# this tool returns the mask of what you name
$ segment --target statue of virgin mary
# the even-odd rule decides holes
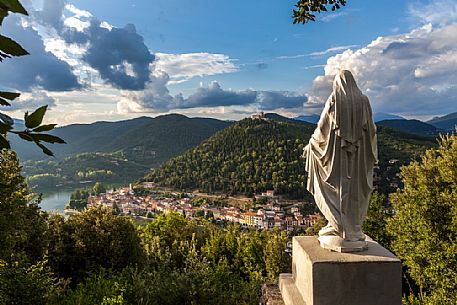
[[[315,131],[304,150],[305,169],[308,173],[307,188],[309,192],[313,194],[316,203],[328,222],[327,226],[319,231],[319,241],[322,247],[332,250],[342,252],[363,251],[367,246],[366,238],[362,231],[362,224],[368,208],[369,200],[373,187],[373,171],[374,165],[377,161],[377,146],[376,129],[372,116],[372,112],[368,98],[360,91],[351,73],[343,69],[335,78],[333,85],[333,91],[326,102]]]

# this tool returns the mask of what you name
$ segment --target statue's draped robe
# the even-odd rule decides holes
[[[373,168],[377,158],[376,128],[373,122],[371,108],[367,97],[360,92],[350,71],[342,71],[336,76],[333,86],[333,92],[327,100],[316,129],[304,150],[305,164],[305,169],[308,173],[307,189],[313,194],[317,205],[328,221],[343,239],[350,241],[365,240],[361,229],[362,223],[367,211],[369,200],[373,187]]]

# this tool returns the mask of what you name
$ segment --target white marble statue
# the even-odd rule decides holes
[[[362,224],[368,208],[369,200],[373,187],[373,171],[374,165],[377,161],[377,148],[376,129],[372,116],[372,112],[368,98],[359,90],[351,73],[343,69],[335,78],[333,85],[333,91],[326,102],[315,131],[308,144],[304,149],[305,169],[308,173],[307,189],[313,194],[317,205],[329,223],[319,233],[319,240],[322,247],[341,252],[363,251],[367,246],[366,238],[362,231]]]

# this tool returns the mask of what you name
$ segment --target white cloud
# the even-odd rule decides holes
[[[238,68],[230,57],[224,54],[214,54],[202,52],[203,53],[174,54],[156,53],[158,60],[154,63],[157,70],[163,71],[170,75],[170,84],[174,84],[182,82],[198,76],[206,76],[227,73],[232,73],[238,71]]]
[[[89,21],[83,21],[73,16],[71,17],[69,17],[64,20],[64,25],[68,27],[75,28],[77,31],[82,32],[91,25]]]
[[[328,22],[332,21],[332,20],[340,17],[347,16],[349,15],[348,11],[342,11],[338,12],[330,12],[326,14],[326,15],[319,19],[324,22]]]
[[[366,46],[355,51],[349,50],[329,58],[325,67],[325,74],[315,78],[309,100],[316,103],[324,102],[331,90],[331,85],[334,75],[341,69],[347,69],[352,71],[362,91],[368,95],[375,111],[415,115],[453,113],[457,110],[457,24],[434,28],[430,24],[404,34],[382,37],[378,38]]]
[[[345,46],[341,46],[331,47],[327,49],[306,54],[290,55],[279,56],[275,58],[278,59],[283,60],[288,59],[295,59],[312,56],[313,57],[318,57],[333,53],[339,52],[340,51],[358,47],[358,45],[343,45]]]
[[[332,53],[338,52],[344,50],[350,49],[358,47],[358,45],[344,45],[346,46],[342,46],[332,47],[322,51],[313,52],[308,55],[310,56],[323,56]]]
[[[71,4],[66,4],[65,7],[65,9],[74,14],[74,17],[78,18],[82,17],[89,18],[94,16],[88,11],[80,9]]]
[[[428,0],[426,1],[415,1],[410,4],[408,9],[410,14],[413,19],[421,24],[426,24],[430,23],[436,25],[447,25],[453,22],[457,21],[457,2],[454,0]]]
[[[55,102],[54,98],[50,97],[45,91],[41,90],[33,90],[35,91],[22,93],[20,97],[11,102],[11,106],[6,107],[2,107],[2,111],[14,112],[19,110],[22,111],[28,111],[30,112],[42,106],[47,105],[49,109],[55,106]]]

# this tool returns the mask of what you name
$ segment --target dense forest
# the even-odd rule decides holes
[[[301,156],[303,148],[307,143],[316,125],[290,120],[260,120],[244,119],[216,134],[182,155],[172,159],[159,168],[154,170],[146,176],[144,180],[159,182],[165,186],[169,186],[179,189],[198,189],[204,192],[221,192],[231,194],[244,194],[249,196],[271,189],[277,193],[292,198],[302,198],[308,195],[305,189],[305,178],[304,165]],[[396,159],[403,164],[418,156],[428,148],[436,145],[434,139],[419,136],[400,132],[380,125],[378,131],[379,161],[384,168],[390,159]]]

